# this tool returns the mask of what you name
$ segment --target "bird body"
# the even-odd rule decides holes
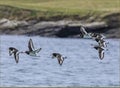
[[[25,51],[26,54],[32,56],[37,56],[36,52],[37,53],[40,53],[38,52],[42,49],[40,47],[39,49],[32,51]]]

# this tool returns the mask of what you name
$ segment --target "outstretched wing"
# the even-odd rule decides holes
[[[14,57],[17,64],[19,60],[19,53],[14,53]]]
[[[39,53],[40,52],[42,48],[38,48],[40,49],[35,50],[35,53]]]
[[[103,47],[107,47],[107,45],[105,41],[103,43]]]
[[[104,57],[104,51],[103,50],[99,50],[99,58],[102,60]]]
[[[83,36],[88,34],[83,26],[81,26],[80,30]]]
[[[61,66],[62,64],[64,62],[58,59],[58,62]]]
[[[61,66],[62,65],[64,60],[63,57],[58,57],[57,60],[58,58],[58,62]]]
[[[32,39],[30,39],[28,43],[29,52],[30,51],[34,51],[34,47]]]

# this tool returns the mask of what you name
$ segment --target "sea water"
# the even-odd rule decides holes
[[[4,36],[0,36],[0,86],[29,86],[27,87],[32,86],[38,87],[43,86],[60,86],[64,87],[69,86],[120,86],[120,67],[119,69],[120,63],[120,46],[119,39],[105,39],[105,41],[109,42],[108,46],[107,47],[108,51],[105,51],[105,56],[103,60],[100,60],[98,55],[98,51],[94,49],[91,45],[92,44],[97,44],[94,40],[90,39],[75,39],[61,38],[63,39],[57,38],[47,38],[36,36],[37,37],[17,36],[12,36],[2,35]],[[28,42],[30,38],[33,40],[34,46],[37,50],[37,48],[42,48],[42,50],[37,55],[41,57],[33,57],[26,54],[20,54],[19,57],[19,63],[17,64],[13,56],[9,56],[8,48],[10,47],[14,47],[18,49],[20,51],[24,51],[28,50]],[[55,52],[62,54],[62,55],[68,57],[64,61],[62,66],[59,65],[57,59],[52,59],[52,53],[57,53]]]

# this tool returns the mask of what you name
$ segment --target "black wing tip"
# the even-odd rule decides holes
[[[18,61],[15,62],[18,64]]]
[[[17,65],[19,61],[15,59],[16,63]]]
[[[100,60],[102,60],[104,59],[100,57]]]
[[[59,65],[62,66],[62,64]]]

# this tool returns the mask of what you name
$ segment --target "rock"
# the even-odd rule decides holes
[[[25,21],[21,21],[11,20],[13,21],[6,19],[1,19],[0,22],[0,34],[9,34],[26,35],[31,35],[29,36],[33,35],[33,36],[37,35],[47,37],[59,37],[64,38],[62,37],[67,38],[65,37],[74,38],[79,38],[80,36],[79,37],[80,31],[80,26],[83,25],[86,29],[87,32],[93,32],[106,33],[108,38],[112,36],[115,37],[120,37],[120,36],[116,36],[114,35],[116,34],[118,35],[118,32],[114,32],[115,34],[113,35],[110,30],[111,30],[109,26],[110,25],[108,25],[104,22],[97,22],[87,23],[83,23],[79,21],[64,21],[66,20],[58,21],[41,21],[43,22],[31,21],[27,22]],[[112,31],[114,31],[116,30],[112,28]],[[10,30],[13,29],[15,30]]]
[[[83,24],[79,23],[75,23],[77,24],[68,24],[68,25],[63,27],[60,31],[56,33],[56,36],[61,37],[66,37],[78,35],[80,34],[80,26]],[[91,23],[82,25],[85,27],[85,28],[87,32],[103,32],[107,31],[108,26],[107,25],[105,22],[95,22]],[[78,37],[80,37],[79,35]]]
[[[20,27],[23,26],[28,26],[28,23],[25,21],[19,21],[13,20],[11,21],[7,19],[4,18],[0,20],[0,28],[14,28],[20,26]]]
[[[9,21],[10,20],[4,18],[0,20],[0,25],[1,25]]]

